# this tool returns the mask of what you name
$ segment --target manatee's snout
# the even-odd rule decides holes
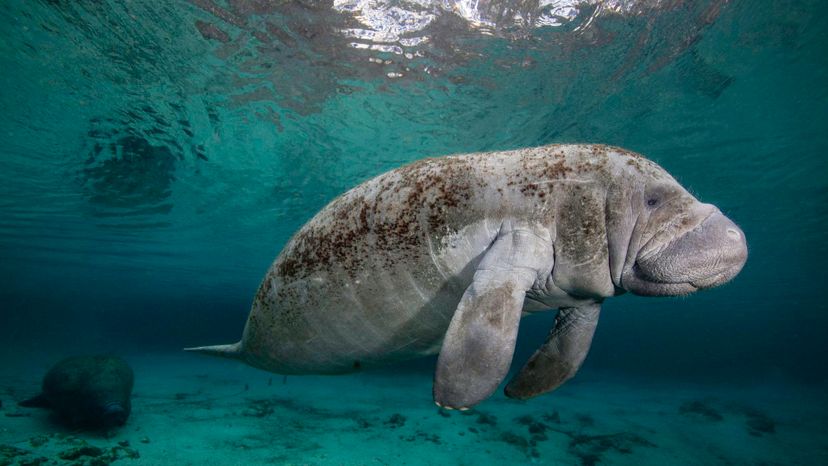
[[[719,211],[715,211],[696,227],[670,243],[658,251],[643,258],[639,258],[636,263],[636,272],[648,281],[667,284],[688,284],[696,289],[710,288],[726,283],[739,273],[747,259],[747,246],[744,233],[738,226]]]
[[[698,266],[700,275],[690,280],[691,284],[700,289],[714,287],[728,282],[740,272],[746,262],[748,251],[744,232],[732,221],[721,213],[717,212],[706,219],[698,230],[690,231],[688,240],[690,249],[694,247],[694,242],[698,244],[701,250],[697,255],[698,260],[692,260],[692,250],[687,252],[690,257],[689,267]],[[682,248],[682,241],[678,241],[677,247]],[[707,245],[706,249],[702,245]]]
[[[112,402],[106,404],[103,409],[102,416],[102,424],[105,426],[124,426],[129,415],[129,411],[120,403]]]

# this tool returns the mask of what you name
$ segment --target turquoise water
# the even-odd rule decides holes
[[[658,162],[702,201],[714,203],[745,230],[751,255],[742,273],[729,285],[682,299],[618,298],[607,303],[579,386],[624,403],[644,384],[667,384],[663,392],[641,388],[640,396],[670,396],[695,384],[710,384],[694,397],[730,400],[717,389],[773,387],[751,397],[753,407],[770,410],[769,400],[791,400],[791,410],[778,415],[777,439],[771,434],[726,444],[716,461],[744,464],[826,461],[825,398],[799,397],[800,390],[824,392],[828,380],[824,265],[828,257],[828,17],[818,1],[596,2],[552,2],[536,9],[504,3],[473,7],[464,2],[281,2],[192,0],[188,2],[5,1],[0,6],[0,358],[7,363],[0,384],[9,387],[23,365],[40,374],[52,360],[73,353],[111,351],[134,357],[146,380],[162,380],[148,355],[174,359],[163,370],[209,372],[204,360],[174,353],[184,346],[236,341],[263,273],[293,233],[336,195],[380,173],[424,157],[571,142],[609,143],[639,152]],[[431,410],[429,388],[433,359],[379,372],[392,388],[383,394],[426,406],[431,430],[443,419]],[[270,463],[369,464],[374,456],[337,457],[338,449],[322,441],[314,453],[295,452]],[[580,455],[555,457],[550,443],[535,456],[511,442],[483,442],[492,455],[515,450],[514,461],[589,463]],[[517,358],[527,357],[552,324],[551,314],[522,327]],[[628,454],[601,454],[598,463],[646,461],[643,446]],[[354,436],[355,447],[399,437],[390,426],[367,437]],[[351,384],[351,379],[308,378],[308,393],[324,393],[328,384]],[[501,412],[542,409],[556,402],[553,394]],[[689,437],[684,441],[657,442],[661,451],[699,448]],[[271,376],[215,363],[241,380]],[[339,404],[359,411],[363,397],[339,393]],[[796,457],[782,445],[795,437],[807,446]],[[171,380],[143,393],[181,392]],[[157,465],[165,461],[148,447],[141,460]],[[7,406],[23,394],[6,387],[2,397]],[[295,402],[328,407],[327,400],[300,398]],[[597,390],[610,380],[627,393]],[[719,425],[694,427],[722,438]],[[440,446],[425,440],[423,448],[450,448],[445,436]],[[395,374],[416,380],[394,387]],[[20,431],[50,431],[47,422]],[[696,464],[687,457],[674,453],[678,464]],[[820,413],[805,420],[797,417],[800,410]],[[657,419],[648,428],[663,430]]]

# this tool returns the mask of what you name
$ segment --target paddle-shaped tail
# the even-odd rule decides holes
[[[39,408],[48,408],[52,406],[44,394],[40,394],[32,398],[18,402],[18,406],[24,407]]]
[[[237,343],[221,345],[207,346],[185,348],[184,351],[194,352],[232,359],[240,359],[242,354],[241,349],[241,342],[237,342]]]

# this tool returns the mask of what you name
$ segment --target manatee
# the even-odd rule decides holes
[[[715,206],[699,202],[657,164],[628,150],[600,145],[550,145],[544,147],[426,159],[386,173],[365,182],[333,200],[295,234],[272,264],[255,295],[241,341],[233,344],[192,348],[188,350],[238,359],[250,365],[280,374],[335,374],[439,352],[433,387],[434,402],[445,408],[467,409],[490,396],[509,372],[521,317],[529,313],[557,309],[556,321],[545,342],[506,387],[506,396],[525,399],[553,390],[577,373],[590,347],[603,300],[629,292],[645,296],[678,296],[723,284],[739,273],[748,256],[744,233]]]
[[[20,402],[19,406],[30,407],[39,407],[51,409],[65,422],[71,426],[95,428],[108,428],[124,425],[131,411],[131,395],[134,377],[131,367],[121,358],[107,355],[69,357],[55,364],[45,375],[42,385],[42,393],[30,399]]]

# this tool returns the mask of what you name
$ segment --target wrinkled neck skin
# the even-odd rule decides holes
[[[625,292],[620,283],[631,244],[630,239],[636,231],[641,216],[636,204],[643,197],[642,170],[653,171],[657,166],[635,154],[613,148],[595,155],[588,146],[571,155],[567,162],[568,166],[587,167],[578,169],[576,173],[553,181],[555,185],[555,204],[549,228],[554,244],[554,262],[551,273],[526,296],[537,305],[532,310],[582,305],[597,302]]]

